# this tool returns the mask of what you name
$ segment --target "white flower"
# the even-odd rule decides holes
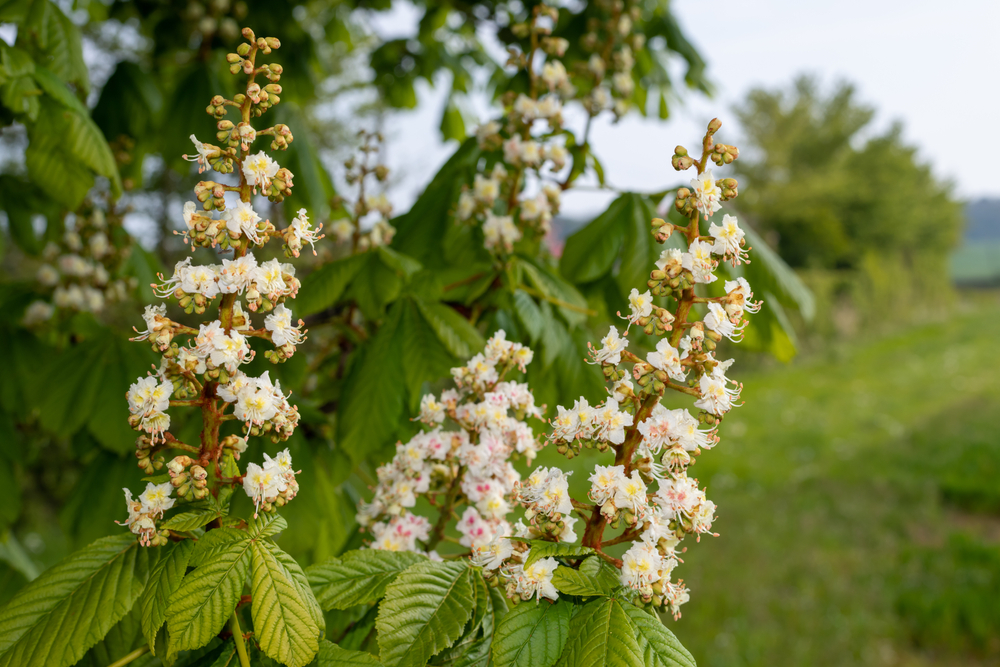
[[[49,286],[53,286],[59,283],[60,275],[57,269],[48,264],[44,264],[37,270],[36,278],[41,285]]]
[[[25,326],[31,326],[48,320],[53,316],[55,309],[52,305],[44,301],[36,300],[27,308],[23,317],[22,321]]]
[[[242,234],[247,236],[254,244],[261,244],[262,242],[257,229],[258,223],[262,220],[258,214],[254,211],[250,203],[240,201],[232,208],[226,210],[223,214],[227,228],[233,235],[238,236]]]
[[[538,118],[552,119],[560,116],[562,108],[562,103],[558,97],[554,95],[546,95],[539,100],[536,107]]]
[[[603,505],[614,497],[617,492],[617,488],[625,479],[623,465],[613,466],[603,466],[597,465],[594,472],[588,479],[592,484],[589,494],[590,499],[597,505]]]
[[[147,305],[144,310],[143,319],[146,325],[146,330],[140,332],[133,327],[133,330],[139,334],[134,340],[146,340],[149,336],[163,328],[170,321],[165,318],[166,304],[160,304],[158,305]]]
[[[257,267],[257,262],[255,256],[249,253],[233,260],[224,259],[222,268],[219,272],[219,283],[220,291],[224,293],[232,293],[241,292],[250,286],[254,276],[254,271]]]
[[[614,88],[622,97],[627,98],[631,96],[634,89],[634,82],[631,75],[625,72],[620,72],[612,75],[612,84]]]
[[[623,566],[620,579],[622,584],[631,588],[651,592],[651,585],[661,579],[662,557],[655,547],[643,542],[634,544],[622,557]]]
[[[493,249],[499,246],[509,253],[512,249],[514,243],[522,238],[522,234],[513,221],[512,216],[497,216],[488,211],[486,215],[486,220],[482,227],[485,239],[484,245],[488,249]]]
[[[743,277],[739,277],[735,280],[725,282],[724,286],[727,293],[727,298],[724,305],[726,311],[730,317],[738,320],[741,318],[744,310],[751,313],[758,313],[762,305],[761,301],[753,302],[753,293],[748,282]]]
[[[674,274],[678,273],[683,266],[684,256],[681,250],[674,248],[669,248],[662,251],[658,259],[655,263],[658,269]]]
[[[456,215],[459,220],[468,220],[474,212],[476,207],[476,199],[469,191],[464,191],[460,194],[456,210]]]
[[[608,334],[602,340],[602,348],[599,350],[592,350],[593,363],[597,363],[609,365],[618,365],[621,361],[621,354],[625,348],[625,341],[621,339],[617,330],[614,326],[610,326]]]
[[[706,410],[718,416],[722,416],[733,407],[733,401],[739,397],[740,391],[739,384],[733,390],[728,387],[729,381],[724,374],[724,369],[719,368],[724,364],[720,363],[712,373],[703,375],[700,380],[699,387],[702,397],[695,402],[695,406]]]
[[[535,197],[525,199],[520,202],[520,216],[522,220],[547,220],[550,216],[550,206],[547,198],[544,195],[540,194]]]
[[[524,94],[520,94],[515,101],[513,108],[515,112],[521,116],[524,120],[529,121],[537,117],[538,113],[537,106],[537,102],[533,99]]]
[[[633,424],[633,415],[619,410],[617,402],[612,398],[608,398],[602,407],[596,410],[594,418],[596,429],[596,436],[614,444],[623,444],[625,436],[625,428]]]
[[[695,199],[695,208],[707,218],[720,209],[721,190],[717,185],[713,177],[711,169],[708,169],[690,182],[693,191],[693,195]]]
[[[246,122],[240,122],[237,127],[237,132],[241,142],[241,149],[245,151],[249,150],[249,145],[255,141],[256,137],[256,130]]]
[[[245,336],[234,330],[228,334],[216,335],[213,340],[213,346],[209,356],[212,366],[216,368],[223,367],[230,373],[235,373],[240,364],[249,362],[253,356]]]
[[[255,193],[258,186],[266,193],[270,188],[271,179],[276,175],[279,169],[279,165],[262,150],[257,153],[246,157],[243,162],[242,170],[247,183],[252,186]]]
[[[139,496],[142,506],[142,512],[155,516],[163,516],[164,511],[171,509],[175,501],[171,496],[173,487],[169,481],[158,485],[148,481],[145,491]]]
[[[742,326],[738,327],[731,321],[725,309],[719,303],[708,303],[709,314],[704,318],[704,324],[706,328],[734,341],[738,343],[738,335],[742,333]]]
[[[316,251],[314,246],[315,242],[324,237],[319,233],[322,229],[323,225],[321,224],[314,230],[308,218],[306,209],[302,208],[297,211],[297,216],[292,220],[286,233],[286,240],[293,255],[297,257],[304,243],[308,243],[313,250],[314,255],[316,255]],[[353,226],[350,232],[353,233]],[[290,238],[287,233],[290,232]]]
[[[481,567],[487,571],[498,569],[503,563],[508,558],[513,554],[513,548],[510,540],[504,537],[497,536],[488,544],[484,546],[478,547],[473,550],[472,561],[474,565]]]
[[[690,244],[687,253],[683,253],[682,258],[682,267],[692,272],[693,279],[697,283],[713,283],[717,278],[712,272],[716,264],[712,257],[712,250],[713,246],[703,241],[697,240]]]
[[[616,507],[630,509],[636,516],[641,518],[646,514],[648,505],[646,496],[647,488],[640,476],[638,471],[633,470],[630,477],[623,476],[619,479],[615,489],[614,502]]]
[[[283,480],[278,470],[274,468],[266,469],[254,463],[248,463],[247,471],[243,481],[243,486],[246,493],[253,501],[255,506],[255,519],[261,506],[266,503],[276,499],[281,490]]]
[[[554,60],[550,60],[543,65],[542,72],[542,79],[550,90],[555,90],[565,87],[569,82],[567,72],[564,65],[560,61]]]
[[[177,288],[181,286],[187,274],[192,269],[191,265],[192,261],[191,257],[186,257],[175,264],[173,275],[169,280],[165,280],[161,274],[157,274],[161,281],[164,281],[159,285],[154,286],[153,290],[156,295],[161,298],[169,298]]]
[[[536,166],[541,163],[542,156],[541,149],[537,141],[531,140],[526,140],[520,144],[519,151],[519,157],[522,162],[529,166]]]
[[[439,424],[443,422],[445,417],[445,407],[439,402],[438,402],[433,394],[427,394],[422,397],[420,407],[420,415],[419,420],[427,424]]]
[[[494,532],[490,524],[482,518],[478,511],[473,507],[467,507],[460,519],[456,527],[462,536],[459,543],[463,546],[471,548],[486,546],[491,542],[494,536]]]
[[[283,278],[283,265],[275,258],[263,263],[256,269],[252,272],[252,280],[257,291],[268,296],[273,301],[286,292],[288,288]]]
[[[647,354],[647,360],[650,365],[659,370],[665,371],[671,378],[679,381],[684,379],[686,374],[682,366],[678,350],[671,346],[668,339],[663,338],[658,341],[655,352],[651,352]]]
[[[197,162],[199,173],[202,173],[209,168],[209,162],[210,158],[217,154],[217,149],[211,145],[205,144],[197,140],[196,136],[193,133],[190,138],[194,145],[196,150],[196,155],[184,155],[183,158],[188,161]]]
[[[747,261],[746,251],[743,250],[742,245],[745,234],[738,224],[737,217],[725,213],[721,225],[711,224],[709,229],[711,236],[716,240],[712,250],[716,254],[731,257],[734,266],[739,264],[743,261]]]
[[[553,557],[538,560],[526,567],[522,567],[515,578],[516,584],[516,592],[524,600],[532,599],[536,594],[539,599],[543,597],[553,600],[558,599],[558,592],[552,582],[553,573],[558,563]]]
[[[499,182],[493,178],[489,178],[476,174],[473,188],[474,198],[491,207],[499,193]]]
[[[184,274],[179,287],[186,293],[191,294],[200,294],[204,296],[208,299],[212,299],[219,294],[218,275],[218,268],[212,265],[198,265],[189,268]]]
[[[631,323],[636,323],[639,319],[651,316],[653,306],[651,294],[649,290],[641,294],[634,287],[629,295],[630,315],[627,319]]]
[[[303,332],[299,328],[305,323],[300,319],[297,327],[292,325],[292,312],[282,304],[278,304],[265,319],[265,329],[271,332],[271,340],[275,346],[280,347],[286,344],[299,345],[303,340]]]

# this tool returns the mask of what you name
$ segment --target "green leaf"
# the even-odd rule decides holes
[[[217,510],[209,508],[177,513],[159,525],[159,530],[172,530],[182,532],[188,532],[203,527],[221,515]]]
[[[641,288],[645,285],[659,252],[658,247],[651,234],[651,220],[656,217],[655,208],[647,197],[630,192],[628,196],[628,204],[619,223],[625,227],[625,235],[616,280],[623,295],[627,295],[633,288]]]
[[[552,583],[560,592],[571,595],[585,596],[610,595],[619,585],[619,579],[615,570],[604,561],[600,556],[594,555],[583,560],[577,570],[566,566],[559,566],[553,573]]]
[[[16,44],[31,52],[37,62],[45,66],[62,80],[72,83],[85,95],[89,92],[89,78],[82,51],[82,42],[79,30],[68,17],[53,3],[48,0],[32,0],[23,24],[19,27]]]
[[[101,539],[64,559],[18,592],[0,611],[0,667],[62,667],[76,662],[130,611],[145,585],[149,570],[150,550],[141,548],[132,534],[122,534]]]
[[[334,558],[308,567],[305,572],[317,600],[323,610],[346,609],[361,604],[367,604],[384,596],[386,589],[401,572],[418,563],[427,560],[423,556],[410,552],[394,552],[372,549],[349,551],[338,558]]]
[[[622,608],[633,624],[634,632],[644,656],[643,664],[647,667],[696,667],[696,663],[693,657],[681,644],[670,630],[664,626],[657,616],[630,604],[624,603]]]
[[[286,570],[292,583],[297,589],[302,600],[306,603],[314,624],[321,630],[326,630],[326,622],[323,611],[311,589],[309,580],[298,562],[290,555],[272,543],[270,549],[275,558]]]
[[[268,514],[264,513],[253,519],[248,529],[248,534],[253,538],[267,538],[272,537],[287,529],[287,523],[285,519],[277,514]]]
[[[382,664],[376,657],[367,652],[346,650],[325,639],[320,641],[317,667],[374,667]]]
[[[464,120],[461,112],[450,97],[444,109],[440,126],[441,133],[444,140],[452,140],[463,141],[466,136],[466,129]]]
[[[565,321],[572,326],[578,326],[584,323],[587,317],[588,307],[586,300],[575,287],[547,267],[532,258],[517,256],[516,263],[523,270],[526,282],[533,286],[553,307],[557,308]]]
[[[170,635],[171,651],[200,648],[221,631],[234,609],[241,595],[249,573],[251,540],[247,534],[239,530],[222,528],[210,531],[199,542],[192,557],[199,566],[185,576],[180,586],[169,599],[166,615],[167,629]]]
[[[435,331],[425,318],[421,315],[419,307],[413,299],[407,298],[402,301],[405,305],[399,329],[400,335],[402,373],[409,398],[407,409],[412,412],[418,409],[425,382],[432,382],[449,374],[450,369],[455,365],[456,359],[439,339]]]
[[[560,600],[554,603],[529,601],[520,603],[504,616],[497,628],[493,644],[493,660],[496,667],[550,667],[559,659],[568,638],[573,605],[566,601]]]
[[[252,567],[251,587],[252,603],[252,614],[255,638],[266,655],[290,667],[303,667],[311,662],[318,651],[320,629],[310,608],[287,569],[277,559],[274,552],[276,547],[268,541],[258,539],[251,541]]]
[[[169,598],[178,588],[186,571],[194,545],[189,539],[179,542],[174,542],[163,548],[165,552],[150,572],[149,581],[139,600],[142,632],[155,653],[155,637],[164,621]]]
[[[420,299],[415,299],[423,317],[431,326],[439,339],[453,356],[460,360],[466,360],[485,347],[485,341],[479,331],[466,319],[453,309],[440,302],[431,302]]]
[[[405,571],[387,588],[385,600],[381,603],[376,623],[381,660],[390,667],[423,667],[429,659],[454,642],[461,634],[473,611],[474,595],[471,579],[471,570],[465,562],[439,562],[430,561],[418,563]]]
[[[619,601],[612,598],[600,598],[587,604],[575,615],[570,624],[569,638],[558,663],[562,667],[575,667],[583,664],[589,667],[645,667],[643,650],[635,634],[635,627]]]
[[[620,221],[631,203],[630,194],[623,194],[612,202],[605,212],[568,237],[560,261],[560,273],[569,280],[578,284],[593,281],[611,272],[625,239],[626,227]]]
[[[593,553],[593,549],[581,545],[562,542],[553,542],[541,540],[536,540],[512,537],[511,539],[529,544],[530,550],[528,558],[523,567],[527,567],[540,559],[548,557],[577,557],[587,555]]]
[[[397,336],[406,334],[399,327],[406,304],[398,301],[390,310],[384,322],[357,361],[352,366],[345,380],[338,412],[339,416],[338,425],[339,447],[356,463],[368,453],[386,444],[395,436],[398,422],[403,416],[404,408],[405,386],[395,375],[400,367],[401,353]]]
[[[522,290],[518,289],[513,293],[514,310],[523,325],[528,333],[531,343],[534,344],[544,332],[545,328],[545,320],[539,306],[532,297]]]
[[[815,316],[815,301],[811,291],[777,253],[770,248],[763,239],[749,226],[742,224],[747,244],[753,249],[750,253],[751,262],[745,265],[743,274],[755,292],[762,293],[766,291],[774,294],[782,304],[797,309],[808,322]]]
[[[36,65],[33,76],[43,91],[65,107],[84,115],[89,115],[89,112],[80,100],[71,92],[66,83],[45,67]]]
[[[446,235],[455,225],[451,210],[457,200],[463,184],[471,182],[481,155],[477,139],[472,137],[462,143],[434,177],[408,212],[393,219],[392,224],[398,230],[392,244],[396,250],[428,265],[439,262],[444,253],[443,244]]]

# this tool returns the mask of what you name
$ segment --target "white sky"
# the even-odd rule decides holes
[[[714,114],[724,121],[722,139],[730,143],[736,126],[730,108],[754,86],[787,86],[798,73],[815,73],[827,87],[843,78],[857,85],[858,99],[877,108],[874,129],[883,131],[894,119],[903,121],[905,141],[918,147],[920,159],[930,162],[936,175],[953,180],[960,197],[1000,196],[1000,168],[994,160],[973,157],[978,152],[996,151],[1000,137],[1000,0],[840,0],[831,3],[814,0],[674,0],[673,7],[686,33],[708,62],[708,74],[717,91],[713,99],[688,94],[683,104],[674,103],[669,121],[645,120],[634,114],[615,126],[606,120],[597,124],[591,137],[611,185],[650,192],[675,184],[679,179],[668,163],[675,144],[696,145],[706,123]],[[447,82],[435,89],[421,89],[419,110],[396,115],[388,124],[390,165],[397,176],[390,197],[403,211],[455,147],[441,144],[437,130]],[[595,215],[610,194],[579,192],[567,199],[565,212],[571,215]],[[406,11],[386,22],[389,32],[405,32]]]

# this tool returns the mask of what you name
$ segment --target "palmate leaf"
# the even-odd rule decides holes
[[[541,540],[535,540],[519,538],[510,538],[521,542],[528,543],[531,547],[528,558],[523,567],[527,567],[540,559],[548,557],[575,557],[584,556],[593,553],[593,549],[581,545],[562,542],[552,542]]]
[[[339,409],[338,431],[340,448],[357,463],[370,451],[383,445],[395,435],[398,421],[404,411],[405,386],[393,378],[393,374],[399,371],[401,354],[396,335],[405,335],[400,329],[400,322],[406,305],[398,301],[390,309],[388,315],[369,345],[360,352],[361,358],[353,364],[344,382],[344,388]]]
[[[599,556],[595,555],[584,559],[577,570],[566,566],[557,567],[553,574],[552,582],[559,592],[571,595],[586,596],[610,595],[619,585],[619,579],[615,570]]]
[[[561,667],[575,667],[582,664],[591,667],[644,667],[644,658],[629,617],[619,602],[612,598],[600,598],[585,605],[570,622],[570,635],[563,652],[557,664]]]
[[[402,573],[388,588],[376,621],[381,661],[389,667],[423,667],[435,655],[458,639],[473,612],[474,598],[471,570],[465,562],[440,562],[429,561],[416,564]]]
[[[252,604],[252,614],[255,638],[266,655],[289,667],[303,667],[311,662],[318,652],[320,628],[309,604],[303,597],[301,590],[288,571],[275,555],[276,547],[268,541],[261,539],[251,540],[252,568],[251,586]]]
[[[379,660],[369,653],[362,651],[353,651],[345,649],[327,640],[320,641],[317,663],[317,667],[376,667],[382,664]]]
[[[149,570],[149,561],[157,553],[140,547],[132,534],[123,534],[101,539],[71,555],[44,573],[20,591],[0,611],[0,667],[62,667],[76,662],[129,612],[145,586]]]
[[[674,636],[656,617],[629,603],[613,598],[600,598],[585,605],[570,622],[569,638],[557,664],[561,667],[574,667],[581,664],[590,667],[696,667],[695,661]]]
[[[170,637],[170,652],[198,648],[206,644],[220,632],[236,606],[249,574],[251,540],[247,534],[239,530],[222,528],[209,532],[196,546],[191,558],[198,566],[184,578],[180,586],[170,597],[166,613],[166,622]]]
[[[199,529],[222,515],[215,509],[209,508],[204,508],[176,514],[165,521],[159,527],[160,530],[171,530],[184,532]]]
[[[573,605],[566,601],[560,600],[555,603],[530,601],[519,604],[506,614],[497,627],[492,649],[494,665],[498,667],[550,667],[559,659],[568,638]]]
[[[321,630],[325,630],[326,622],[323,612],[310,587],[308,579],[298,562],[290,555],[270,542],[270,549],[275,558],[285,569],[291,582],[296,588],[302,600],[306,603],[314,624]]]
[[[475,595],[475,610],[462,635],[454,644],[437,655],[430,664],[440,667],[485,667],[489,664],[496,620],[493,597],[489,592],[494,589],[489,588],[478,570],[473,570],[473,587]]]
[[[697,667],[694,658],[681,644],[674,635],[655,615],[629,604],[623,604],[623,609],[633,624],[644,657],[643,662],[646,667]]]
[[[194,545],[190,540],[172,543],[163,549],[165,551],[151,571],[148,583],[140,598],[141,622],[142,631],[150,646],[155,651],[155,637],[164,621],[169,598],[179,587],[186,570]]]
[[[302,317],[322,311],[334,305],[341,297],[347,287],[355,277],[368,259],[366,254],[358,254],[328,263],[311,273],[303,280],[299,296],[295,302],[297,313]]]
[[[317,600],[323,610],[344,609],[374,601],[385,595],[386,589],[401,572],[418,563],[426,560],[423,556],[410,552],[394,552],[371,549],[349,551],[338,558],[332,558],[324,562],[313,565],[306,569],[306,575]]]

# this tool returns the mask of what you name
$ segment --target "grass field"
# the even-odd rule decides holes
[[[1000,660],[1000,299],[982,294],[959,308],[950,322],[931,324],[892,337],[845,347],[791,366],[735,375],[745,383],[744,405],[726,418],[720,446],[703,457],[693,470],[719,505],[718,537],[691,544],[684,564],[675,571],[692,588],[692,599],[673,628],[702,666],[985,665]],[[585,480],[587,463],[580,463],[578,476]]]

